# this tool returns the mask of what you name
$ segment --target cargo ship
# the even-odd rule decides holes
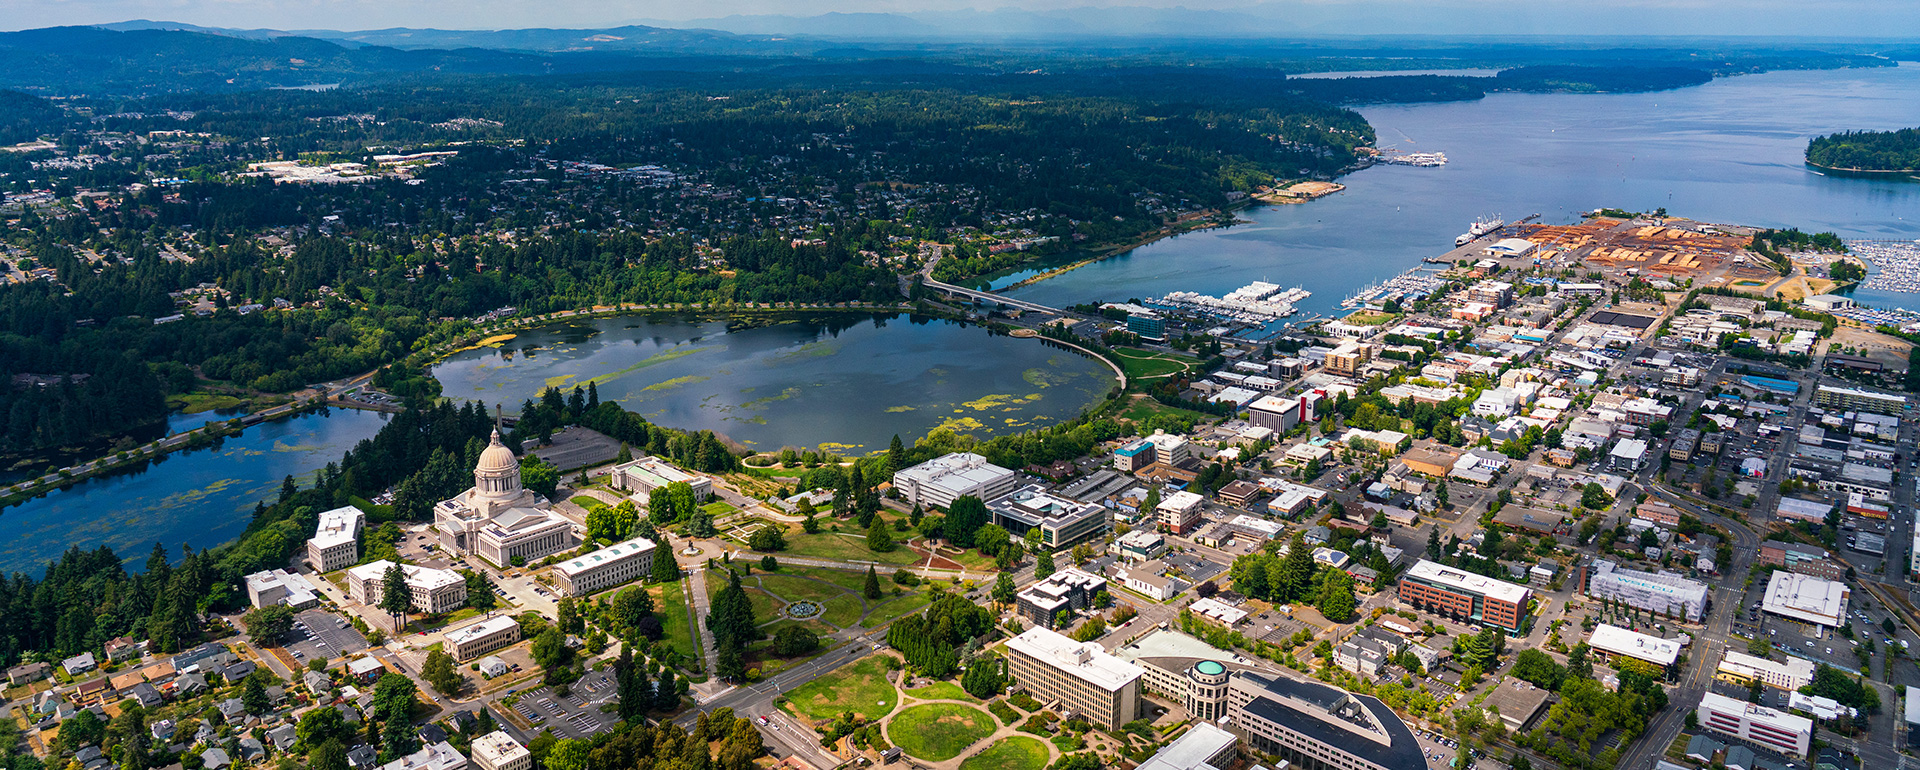
[[[1469,230],[1456,238],[1456,247],[1465,245],[1477,239],[1496,232],[1505,224],[1504,220],[1497,217],[1478,219],[1471,225]]]

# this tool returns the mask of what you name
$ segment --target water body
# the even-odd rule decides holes
[[[993,336],[981,328],[945,321],[911,320],[907,317],[839,314],[729,320],[658,315],[584,319],[524,332],[501,348],[460,352],[432,369],[449,398],[482,400],[512,410],[550,385],[566,389],[593,381],[602,400],[615,400],[657,424],[690,430],[709,429],[759,450],[822,446],[855,455],[885,449],[894,434],[909,442],[942,426],[979,436],[1021,431],[1073,418],[1112,389],[1116,381],[1106,364],[1038,341]]]
[[[332,408],[255,426],[217,445],[172,453],[145,467],[90,479],[0,512],[0,572],[26,571],[37,576],[48,562],[74,544],[87,548],[109,545],[133,566],[141,566],[155,542],[163,543],[176,558],[183,543],[201,549],[229,542],[243,532],[257,502],[276,498],[282,479],[289,474],[311,486],[313,475],[362,440],[373,437],[388,417],[381,412]]]
[[[1483,77],[1493,77],[1502,70],[1482,68],[1465,68],[1459,69],[1376,70],[1338,71],[1294,74],[1288,77],[1295,79],[1329,79],[1420,76]]]
[[[1301,309],[1327,314],[1356,289],[1446,252],[1474,218],[1497,213],[1510,220],[1539,212],[1549,224],[1576,221],[1580,212],[1607,206],[1646,212],[1663,207],[1675,215],[1712,222],[1831,231],[1850,239],[1920,239],[1920,181],[1826,177],[1803,165],[1805,143],[1813,136],[1849,129],[1883,130],[1920,125],[1920,65],[1881,69],[1779,72],[1719,79],[1703,86],[1649,94],[1495,94],[1476,101],[1366,107],[1361,111],[1376,130],[1380,148],[1445,152],[1451,163],[1439,168],[1379,166],[1344,177],[1345,192],[1305,204],[1262,207],[1242,214],[1251,224],[1184,234],[1009,292],[1013,297],[1055,306],[1093,300],[1118,301],[1185,290],[1218,295],[1260,279],[1315,292]],[[1859,291],[1855,298],[1871,304],[1920,309],[1920,295]]]

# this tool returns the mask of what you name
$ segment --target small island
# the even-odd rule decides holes
[[[1806,163],[1827,170],[1858,173],[1912,173],[1920,170],[1920,127],[1885,132],[1867,131],[1842,132],[1816,138],[1810,141],[1806,153]]]

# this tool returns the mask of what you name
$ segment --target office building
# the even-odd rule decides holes
[[[991,464],[981,455],[970,453],[953,453],[895,472],[893,479],[894,486],[910,505],[947,509],[958,497],[971,496],[984,501],[992,501],[1013,491],[1019,484],[1019,475],[1014,471]]]
[[[1148,340],[1161,341],[1165,340],[1165,319],[1157,313],[1149,310],[1129,312],[1126,322],[1127,331]]]
[[[302,575],[281,569],[274,569],[247,575],[245,579],[251,607],[261,608],[279,605],[285,605],[297,610],[318,606],[320,599],[317,589]]]
[[[1772,574],[1762,605],[1764,611],[1790,619],[1837,628],[1845,623],[1850,590],[1842,583],[1808,575],[1777,571]]]
[[[1716,679],[1744,686],[1756,680],[1767,686],[1794,692],[1812,683],[1816,668],[1813,662],[1803,658],[1788,656],[1784,662],[1760,657],[1729,649],[1725,653],[1716,671]]]
[[[1166,495],[1155,509],[1156,520],[1175,534],[1186,534],[1198,524],[1204,503],[1204,498],[1196,493],[1182,490]]]
[[[1908,404],[1907,397],[1873,392],[1859,389],[1828,386],[1823,385],[1816,388],[1814,401],[1816,405],[1831,409],[1847,411],[1864,411],[1895,415],[1903,414]]]
[[[1580,577],[1584,591],[1594,598],[1618,601],[1640,610],[1677,617],[1684,617],[1690,622],[1698,622],[1704,612],[1710,593],[1707,584],[1667,572],[1653,573],[1621,568],[1609,560],[1597,560],[1583,566]]]
[[[1447,616],[1454,619],[1499,628],[1516,634],[1524,631],[1527,624],[1527,603],[1532,593],[1527,587],[1467,572],[1422,559],[1403,576],[1399,586],[1399,600],[1417,609]]]
[[[1805,757],[1810,747],[1813,729],[1813,720],[1763,706],[1707,692],[1695,713],[1700,726],[1710,731],[1756,744],[1789,756]]]
[[[1098,503],[1083,503],[1051,494],[1038,485],[1028,485],[988,504],[993,523],[1003,527],[1014,539],[1023,539],[1030,530],[1038,529],[1041,533],[1040,542],[1045,548],[1058,549],[1103,533],[1108,529],[1109,519],[1107,509]]]
[[[1145,762],[1140,764],[1135,770],[1226,770],[1230,768],[1236,755],[1238,736],[1206,722],[1199,722],[1177,739],[1157,752]]]
[[[586,555],[567,559],[555,566],[553,573],[557,588],[566,595],[581,596],[646,577],[651,573],[654,558],[673,558],[669,555],[658,555],[655,542],[644,538],[636,538],[600,549]]]
[[[1036,627],[1024,632],[1005,643],[1009,658],[1009,672],[1017,688],[1025,691],[1043,704],[1053,704],[1053,710],[1064,718],[1081,717],[1105,730],[1115,730],[1138,717],[1141,705],[1140,688],[1142,669],[1105,652],[1098,643],[1079,643],[1048,629]]]
[[[407,564],[399,565],[411,594],[414,612],[439,614],[453,611],[465,605],[467,597],[465,581],[461,575],[450,570],[436,569]],[[384,594],[386,572],[396,564],[386,559],[348,569],[349,593],[352,599],[368,606],[378,606]]]
[[[1110,551],[1121,559],[1128,561],[1143,561],[1157,558],[1166,552],[1166,541],[1159,533],[1149,530],[1132,530],[1116,539]]]
[[[496,731],[472,739],[471,750],[473,762],[483,770],[530,770],[532,765],[530,750],[520,744],[504,731]]]
[[[1107,589],[1105,578],[1074,568],[1068,568],[1057,572],[1016,595],[1016,613],[1027,621],[1044,628],[1052,628],[1060,612],[1085,610],[1093,605],[1093,596]]]
[[[652,490],[665,487],[674,483],[687,483],[698,502],[711,498],[713,484],[709,478],[684,471],[656,457],[644,457],[613,467],[609,473],[608,480],[615,487],[632,492],[641,503],[645,503]]]
[[[357,543],[364,525],[364,515],[357,507],[344,506],[320,513],[316,533],[307,541],[307,561],[311,568],[320,573],[330,572],[350,566],[359,560]]]
[[[1310,402],[1301,398],[1285,398],[1275,395],[1269,395],[1258,399],[1249,404],[1249,420],[1255,426],[1269,429],[1278,434],[1283,434],[1301,423],[1311,421],[1313,417]]]
[[[1117,563],[1108,566],[1109,576],[1123,586],[1156,602],[1162,602],[1184,590],[1189,584],[1167,574],[1167,566],[1157,559],[1131,564]]]
[[[516,619],[510,616],[500,615],[462,628],[447,632],[445,636],[447,649],[457,660],[466,661],[511,645],[520,640],[520,627]]]
[[[1327,354],[1323,365],[1326,372],[1350,377],[1358,375],[1361,370],[1371,359],[1371,348],[1359,342],[1350,340],[1342,343]]]
[[[1611,661],[1617,657],[1631,658],[1657,667],[1664,672],[1671,669],[1681,652],[1681,646],[1679,640],[1663,639],[1608,624],[1601,624],[1595,628],[1588,641],[1591,649],[1605,660]]]
[[[1131,473],[1152,465],[1155,459],[1154,443],[1145,439],[1138,439],[1127,443],[1115,450],[1114,459],[1114,467],[1122,472]]]
[[[1426,760],[1411,731],[1382,701],[1314,682],[1240,671],[1231,677],[1228,690],[1228,729],[1241,737],[1252,749],[1279,757],[1300,770],[1403,770],[1426,767]]]

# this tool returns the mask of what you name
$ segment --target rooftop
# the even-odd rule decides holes
[[[1777,571],[1772,574],[1763,602],[1763,608],[1771,612],[1801,619],[1832,624],[1845,615],[1849,591],[1846,586],[1838,582],[1803,574]]]
[[[1140,678],[1144,672],[1138,667],[1106,652],[1096,643],[1080,643],[1045,628],[1034,627],[1006,642],[1009,650],[1043,661],[1055,669],[1070,673],[1076,677],[1108,691],[1116,691]]]
[[[622,557],[652,551],[657,547],[654,542],[645,538],[634,539],[609,546],[592,552],[584,556],[562,562],[554,568],[557,573],[568,576],[572,576],[589,569],[597,567]]]
[[[1665,666],[1675,663],[1680,653],[1680,643],[1676,640],[1658,638],[1613,625],[1603,624],[1596,627],[1589,640],[1591,647],[1613,654],[1621,654]]]
[[[1200,770],[1213,767],[1207,762],[1234,745],[1238,739],[1234,734],[1206,722],[1199,722],[1179,738],[1166,746],[1139,766],[1135,770]]]
[[[1530,593],[1529,589],[1523,586],[1476,574],[1468,573],[1430,561],[1422,559],[1407,572],[1406,576],[1479,594],[1486,597],[1502,601],[1516,603],[1524,601]]]
[[[518,621],[510,616],[504,615],[492,618],[458,629],[446,632],[445,637],[448,642],[459,644],[483,638],[498,632],[509,626],[518,626]]]

